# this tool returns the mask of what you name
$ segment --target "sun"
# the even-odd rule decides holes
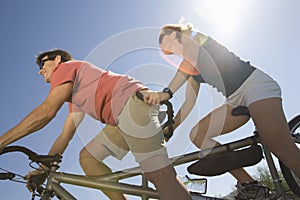
[[[246,1],[236,0],[204,0],[206,1],[201,1],[201,5],[195,6],[194,10],[195,12],[217,28],[218,29],[224,33],[230,34],[234,31],[236,27],[243,9],[246,5]]]

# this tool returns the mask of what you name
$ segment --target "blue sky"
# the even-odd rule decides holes
[[[143,38],[137,30],[154,30],[167,23],[176,23],[182,15],[187,21],[193,23],[195,28],[212,37],[245,60],[250,60],[253,65],[265,71],[277,80],[282,88],[284,108],[288,119],[297,114],[298,100],[298,84],[300,32],[298,9],[300,5],[299,0],[195,0],[185,1],[181,0],[147,1],[134,0],[120,1],[112,0],[108,1],[98,0],[76,1],[66,0],[40,1],[2,0],[0,8],[0,45],[2,72],[0,88],[1,92],[0,117],[0,133],[4,132],[16,124],[29,112],[43,101],[48,93],[49,87],[38,74],[38,68],[35,64],[35,57],[39,52],[55,48],[69,50],[76,59],[84,59],[104,64],[100,67],[121,73],[127,73],[145,82],[153,89],[159,88],[168,83],[174,73],[175,69],[163,60],[153,38],[153,32]],[[171,156],[195,150],[188,140],[188,133],[197,120],[224,100],[204,85],[201,89],[198,103],[193,113],[176,133],[175,137],[168,145]],[[82,174],[78,161],[78,154],[84,143],[96,133],[103,126],[88,119],[78,131],[65,154],[61,169],[65,171]],[[26,146],[40,153],[46,154],[54,140],[60,132],[67,110],[64,106],[52,122],[42,130],[15,143]],[[218,177],[209,178],[208,195],[223,195],[229,193],[236,182],[230,175],[226,174]],[[3,199],[29,199],[30,195],[23,185],[7,182],[0,182],[0,194]],[[0,166],[14,169],[18,172],[25,174],[27,170],[24,156],[18,154],[13,156],[1,156]],[[125,44],[127,48],[138,41],[134,37],[129,40],[122,40],[122,36],[127,33],[132,33],[142,39],[141,46],[150,41],[153,46],[121,54],[119,51]],[[105,199],[99,191],[81,189],[76,187],[72,191],[77,195],[78,199]],[[250,122],[242,128],[229,136],[221,137],[219,141],[226,141],[252,134],[253,126]],[[114,169],[136,165],[129,158],[122,162],[108,160]],[[173,101],[176,109],[182,101],[182,92],[178,92]],[[114,56],[112,60],[107,59],[108,52],[112,52]],[[184,174],[184,168],[178,168],[178,174]],[[255,174],[255,168],[251,167],[249,171]],[[111,39],[113,45],[105,46]]]

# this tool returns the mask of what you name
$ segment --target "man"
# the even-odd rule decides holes
[[[83,118],[85,113],[107,125],[80,153],[80,164],[87,176],[92,176],[101,175],[111,172],[110,168],[101,161],[110,154],[120,160],[130,149],[148,179],[154,184],[160,195],[161,199],[178,199],[182,200],[191,198],[188,192],[176,177],[176,173],[174,169],[170,164],[166,151],[164,139],[158,119],[158,105],[151,106],[138,99],[135,94],[136,91],[140,91],[145,94],[148,93],[147,88],[140,82],[128,76],[113,73],[96,67],[90,63],[83,61],[74,60],[68,52],[58,49],[41,53],[37,58],[36,63],[40,66],[39,74],[43,76],[45,82],[50,83],[50,91],[45,101],[31,112],[17,125],[5,133],[0,138],[0,147],[3,147],[13,142],[42,128],[50,122],[64,103],[68,101],[70,110],[61,133],[54,143],[49,153],[50,155],[58,153],[62,154],[65,150]],[[106,191],[102,191],[111,199],[127,199],[122,193]]]

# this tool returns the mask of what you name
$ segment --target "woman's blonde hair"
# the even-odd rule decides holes
[[[191,32],[193,27],[191,23],[184,24],[180,23],[178,24],[167,24],[163,26],[162,27],[160,31],[159,38],[159,43],[160,45],[162,41],[164,36],[167,35],[172,34],[170,33],[176,32],[176,37],[179,42],[181,42],[182,34],[187,34],[187,36]]]

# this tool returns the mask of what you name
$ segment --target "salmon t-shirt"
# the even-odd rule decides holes
[[[92,117],[106,124],[116,125],[116,120],[122,109],[129,97],[137,91],[145,88],[145,86],[140,82],[129,76],[117,74],[97,67],[90,63],[85,61],[73,60],[59,64],[53,71],[51,75],[50,85],[51,89],[67,82],[73,82],[73,91],[67,102],[69,102],[69,108],[70,112],[84,112],[88,114]]]

